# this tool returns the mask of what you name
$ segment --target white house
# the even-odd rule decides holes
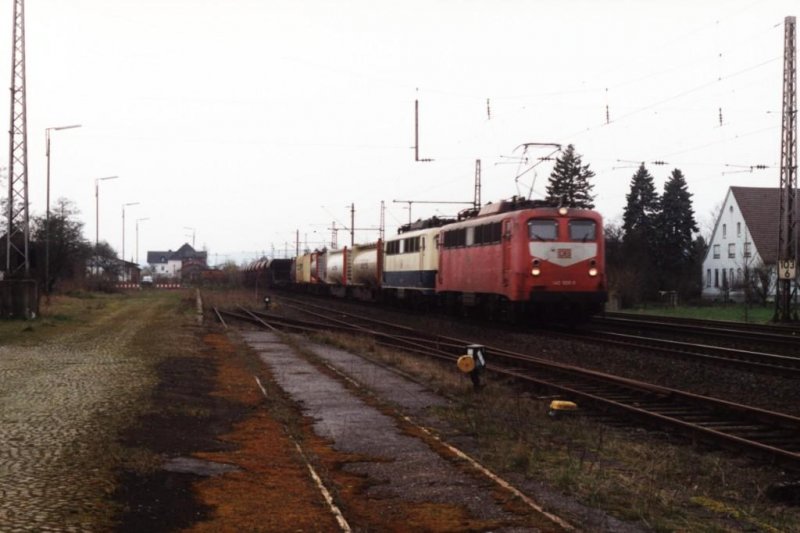
[[[774,296],[775,275],[774,270],[778,240],[778,212],[780,192],[779,188],[730,187],[727,193],[710,239],[707,253],[703,263],[703,299],[723,299],[727,291],[728,298],[739,301],[744,299],[744,282],[746,274],[753,273],[755,269],[765,267],[771,270],[769,295]]]
[[[148,251],[147,256],[147,261],[152,273],[155,278],[175,278],[180,279],[184,262],[206,264],[207,252],[204,251],[196,252],[187,242],[176,251]]]

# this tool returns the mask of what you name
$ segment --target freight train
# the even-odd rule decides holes
[[[367,300],[394,301],[444,308],[452,312],[516,321],[524,317],[543,319],[559,318],[578,322],[602,311],[607,298],[603,222],[599,213],[589,210],[554,206],[515,197],[509,200],[488,204],[454,220],[435,218],[403,226],[396,235],[374,243],[307,253],[292,259],[278,259],[251,265],[251,277],[263,269],[266,285],[286,285],[312,292],[325,293]]]

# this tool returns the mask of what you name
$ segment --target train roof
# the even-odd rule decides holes
[[[578,218],[582,217],[600,220],[602,217],[597,211],[579,208],[566,208],[567,212],[564,214],[558,213],[561,208],[546,204],[533,207],[526,207],[514,209],[505,209],[501,208],[484,212],[485,213],[474,217],[465,219],[442,228],[445,231],[459,228],[468,227],[500,221],[510,215],[515,215],[530,216],[534,214],[539,216],[556,217]]]
[[[423,229],[412,230],[405,232],[400,232],[396,235],[387,237],[385,240],[387,242],[396,241],[416,236],[437,233],[443,229],[445,225],[439,226],[434,226]],[[447,223],[451,224],[454,223],[454,220],[451,220]]]
[[[425,229],[440,227],[455,221],[453,218],[446,218],[433,216],[427,219],[419,219],[416,221],[403,225],[398,228],[398,234]]]
[[[546,200],[532,200],[517,196],[512,197],[512,198],[493,203],[489,203],[481,207],[477,214],[473,215],[475,217],[481,217],[494,215],[502,213],[527,209],[546,208],[555,208],[559,207],[556,203]]]

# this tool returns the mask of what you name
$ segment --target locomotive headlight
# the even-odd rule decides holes
[[[559,215],[563,216],[567,215],[568,211],[568,208],[566,207],[560,207],[558,210]]]
[[[598,272],[597,268],[592,267],[592,268],[589,269],[589,273],[590,277],[594,277],[597,276]]]
[[[538,276],[541,274],[540,265],[540,261],[537,257],[537,259],[533,259],[532,263],[532,267],[531,274],[534,276]]]

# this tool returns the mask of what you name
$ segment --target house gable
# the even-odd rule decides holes
[[[780,188],[732,187],[731,188],[739,203],[756,247],[765,264],[774,264],[777,258],[778,224],[778,217],[780,201]]]
[[[714,227],[703,263],[703,295],[707,297],[718,297],[725,288],[729,290],[734,289],[742,283],[747,273],[747,269],[757,266],[762,260],[750,226],[750,221],[746,218],[748,211],[741,201],[748,202],[755,198],[762,198],[758,193],[743,197],[737,194],[739,188],[731,187],[727,193]]]

